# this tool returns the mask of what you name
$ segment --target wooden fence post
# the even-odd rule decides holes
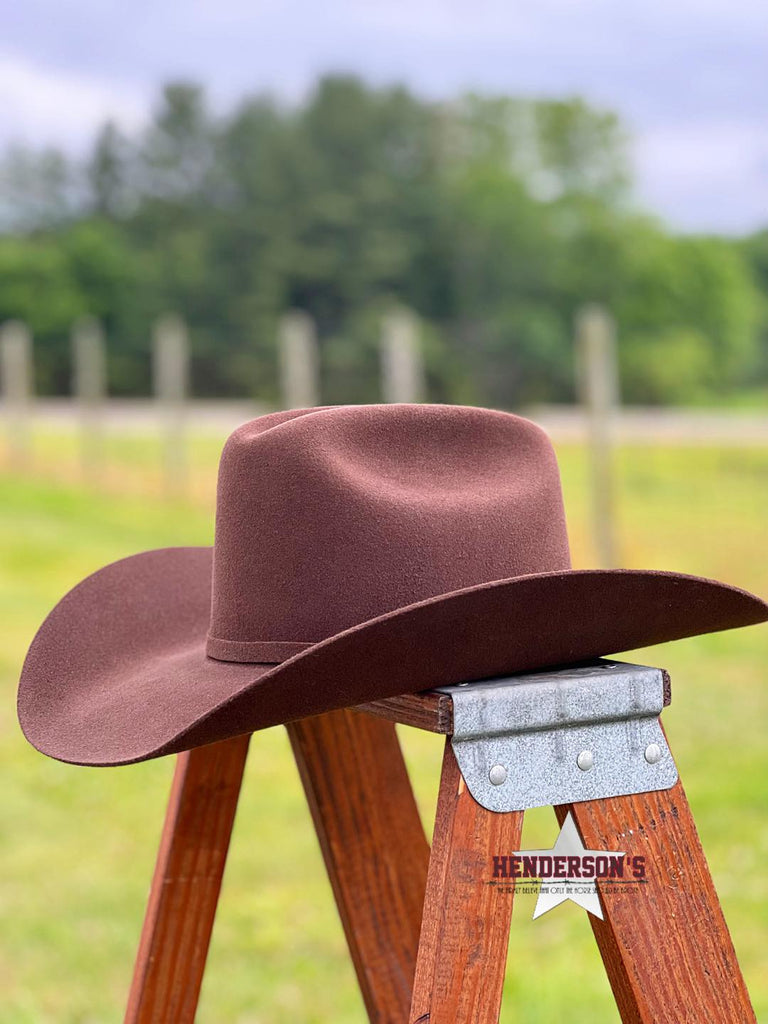
[[[311,408],[319,404],[319,364],[316,332],[314,322],[310,316],[302,311],[291,310],[280,318],[278,335],[282,402],[285,409]]]
[[[2,379],[2,392],[7,424],[9,463],[14,469],[23,467],[29,456],[29,422],[30,402],[33,385],[32,354],[32,337],[27,325],[16,319],[4,323],[0,328],[0,375]]]
[[[588,416],[588,441],[590,465],[593,536],[596,553],[601,567],[609,568],[615,566],[617,560],[613,468],[613,431],[615,414],[619,403],[619,385],[614,321],[609,312],[598,304],[588,304],[577,312],[575,324],[580,398]]]
[[[104,334],[100,323],[95,317],[85,316],[77,320],[72,329],[73,393],[79,409],[81,433],[81,452],[83,471],[86,476],[91,476],[98,470],[102,455],[103,429],[103,405],[106,394],[106,358]]]
[[[164,437],[164,466],[166,487],[171,493],[182,490],[186,482],[187,469],[184,433],[185,423],[185,404],[188,388],[189,366],[189,345],[187,329],[181,317],[172,312],[160,317],[155,323],[153,333],[153,386],[163,423]]]
[[[418,318],[406,308],[395,308],[385,315],[382,325],[381,352],[382,396],[385,403],[415,403],[423,401],[425,390],[423,360],[420,343]]]

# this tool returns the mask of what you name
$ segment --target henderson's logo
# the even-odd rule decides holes
[[[490,884],[504,890],[504,883],[508,882],[506,891],[512,891],[511,883],[521,880],[541,879],[537,904],[533,915],[534,919],[561,903],[570,900],[602,919],[603,915],[596,884],[597,879],[612,884],[641,884],[645,882],[645,858],[641,856],[630,857],[619,851],[587,850],[584,846],[569,811],[554,847],[547,850],[526,850],[492,856]]]
[[[641,856],[630,858],[621,854],[583,855],[530,855],[521,853],[508,856],[493,856],[493,878],[563,878],[567,880],[604,878],[621,879],[625,878],[625,866],[635,880],[642,880],[645,875],[645,858]]]

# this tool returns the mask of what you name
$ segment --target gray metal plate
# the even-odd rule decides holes
[[[658,720],[664,701],[664,680],[660,669],[603,660],[587,666],[461,684],[438,689],[452,697],[454,719],[453,748],[468,789],[481,805],[493,811],[521,810],[533,807],[667,789],[677,781],[678,774]],[[581,770],[576,760],[584,750],[592,753],[593,768]],[[507,775],[502,783],[494,786],[489,775],[494,766],[502,766]],[[653,764],[644,755],[651,744],[658,744],[660,758]],[[495,778],[505,774],[497,768]]]

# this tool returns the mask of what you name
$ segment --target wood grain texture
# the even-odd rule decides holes
[[[430,690],[419,693],[402,695],[356,706],[354,710],[362,712],[427,731],[447,735],[453,733],[453,702],[449,695]]]
[[[287,724],[288,730],[369,1018],[379,1024],[405,1024],[410,1005],[429,856],[429,850],[393,723],[382,719],[343,710]]]
[[[249,736],[242,736],[179,754],[126,1011],[125,1024],[190,1024],[194,1019],[248,750]]]
[[[409,1020],[414,1024],[495,1024],[499,1018],[513,900],[511,880],[502,887],[491,885],[493,855],[506,855],[520,848],[523,813],[493,813],[477,803],[466,788],[448,738],[445,748],[412,1006]]]
[[[555,808],[561,824],[569,808],[587,849],[623,850],[630,856],[645,856],[647,882],[638,893],[600,887],[605,920],[589,917],[624,1024],[753,1024],[755,1016],[682,785],[678,782],[671,790],[573,804]]]

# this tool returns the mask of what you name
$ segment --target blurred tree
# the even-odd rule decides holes
[[[54,148],[47,148],[37,151],[17,145],[11,145],[0,160],[0,228],[7,232],[26,233],[52,229],[60,226],[79,213],[82,205],[83,192],[77,171],[60,151]]]
[[[9,319],[20,319],[27,323],[34,336],[35,389],[44,393],[63,393],[69,388],[68,335],[71,324],[83,310],[84,298],[71,271],[67,258],[55,241],[49,239],[0,237],[0,322]]]
[[[79,313],[97,316],[105,328],[108,359],[108,382],[111,393],[117,395],[148,394],[150,386],[150,373],[148,339],[151,320],[157,309],[147,301],[152,292],[150,285],[151,264],[142,261],[118,224],[103,217],[93,217],[79,222],[59,238],[59,247],[79,294]]]
[[[682,401],[708,395],[713,398],[743,384],[755,370],[757,358],[757,297],[746,263],[736,247],[724,240],[692,237],[672,238],[650,223],[634,221],[632,234],[626,234],[620,259],[623,282],[615,305],[622,335],[624,393],[629,401]],[[662,368],[655,365],[667,351],[670,364]],[[674,387],[669,380],[674,366],[680,379]]]
[[[538,164],[533,183],[534,191],[554,198],[571,195],[593,196],[613,205],[627,198],[630,176],[627,158],[627,136],[614,112],[591,109],[583,100],[577,98],[566,101],[551,101],[536,103],[533,108]]]
[[[548,201],[568,196],[590,196],[614,206],[628,199],[630,180],[625,132],[614,112],[594,109],[580,99],[560,100],[527,100],[505,97],[489,97],[470,94],[448,107],[449,114],[444,123],[445,131],[444,150],[449,159],[461,166],[473,165],[494,166],[522,183],[533,198]]]
[[[199,86],[181,82],[168,84],[163,88],[160,104],[142,142],[139,166],[140,183],[145,201],[154,198],[171,205],[209,198],[211,181],[216,160],[216,131],[206,106],[203,90]]]
[[[625,130],[614,115],[577,99],[541,100],[467,95],[447,104],[423,101],[403,88],[372,88],[353,76],[328,76],[299,106],[285,107],[266,95],[248,98],[227,114],[213,114],[200,87],[180,81],[164,87],[148,127],[128,136],[111,123],[101,128],[84,167],[52,151],[8,150],[0,163],[0,317],[21,316],[35,329],[39,385],[48,392],[68,388],[68,338],[71,319],[84,312],[99,316],[107,326],[111,391],[124,395],[148,391],[149,343],[153,318],[170,309],[183,314],[191,329],[193,394],[278,396],[275,323],[288,307],[304,308],[318,323],[327,400],[376,400],[378,391],[378,320],[386,302],[406,303],[421,317],[431,398],[502,405],[573,399],[572,332],[573,312],[587,300],[609,304],[618,321],[624,392],[629,400],[666,402],[715,398],[768,374],[768,305],[754,284],[768,288],[768,243],[764,234],[742,244],[712,238],[676,237],[632,210]]]
[[[768,229],[756,233],[744,240],[741,250],[751,269],[758,295],[757,302],[758,333],[757,348],[756,382],[765,386],[768,382]]]
[[[98,215],[117,219],[127,212],[130,201],[127,191],[129,170],[126,164],[128,157],[128,144],[117,127],[113,122],[107,122],[98,132],[86,173],[92,196],[92,209]]]
[[[623,338],[620,350],[621,376],[624,383],[624,396],[628,401],[641,404],[675,404],[711,398],[716,388],[717,380],[711,348],[705,335],[692,328],[671,328],[647,334],[639,333]]]
[[[561,398],[569,392],[570,344],[568,326],[559,319],[553,300],[556,283],[552,274],[557,241],[551,230],[549,211],[531,198],[520,181],[510,177],[502,168],[479,164],[452,178],[446,196],[450,217],[451,291],[455,324],[453,332],[455,349],[462,356],[477,393],[494,404],[503,405],[534,399]]]

